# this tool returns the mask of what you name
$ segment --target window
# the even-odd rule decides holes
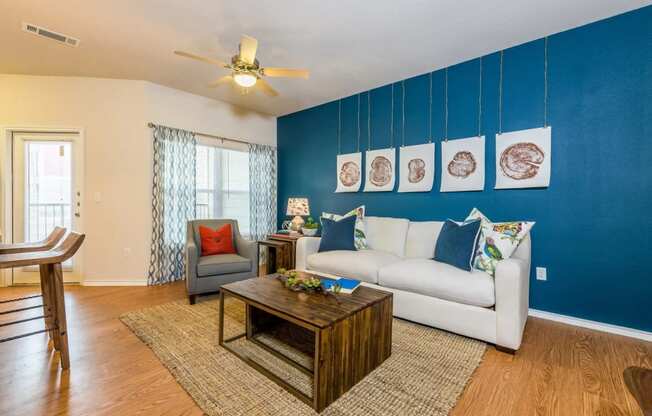
[[[249,234],[249,156],[247,152],[228,149],[207,145],[197,145],[196,175],[196,218],[229,218],[236,219],[241,233],[246,236]]]
[[[25,241],[38,241],[45,238],[55,226],[61,226],[71,230],[72,171],[71,142],[44,142],[30,141],[26,143],[25,166],[26,175],[25,182],[26,187],[25,198]]]

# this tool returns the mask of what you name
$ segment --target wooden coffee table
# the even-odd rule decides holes
[[[220,345],[309,405],[320,412],[387,359],[391,354],[392,324],[392,304],[393,298],[391,293],[361,286],[352,294],[310,294],[288,290],[273,274],[262,278],[254,278],[222,286],[220,293],[219,328],[219,341]],[[305,394],[259,363],[238,351],[229,344],[244,337],[312,378],[312,397]],[[245,303],[246,313],[246,332],[224,340],[224,301],[227,296],[237,298]],[[313,357],[312,369],[284,353],[256,339],[262,334],[275,336],[290,333],[289,337],[283,337],[283,342]]]

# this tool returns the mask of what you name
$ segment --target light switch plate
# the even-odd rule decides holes
[[[547,269],[544,267],[536,267],[536,278],[537,280],[546,281],[547,279]]]

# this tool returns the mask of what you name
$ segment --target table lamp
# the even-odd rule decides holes
[[[289,198],[288,200],[286,216],[294,216],[291,222],[290,229],[297,232],[299,231],[304,223],[302,216],[310,215],[308,198]]]

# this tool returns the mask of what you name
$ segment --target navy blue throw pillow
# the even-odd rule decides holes
[[[460,225],[448,219],[443,226],[437,240],[434,260],[449,264],[456,267],[467,271],[471,271],[471,262],[473,257],[481,223],[480,220],[469,222]]]
[[[356,250],[354,242],[354,229],[357,217],[354,215],[337,221],[322,217],[321,219],[322,229],[320,245],[318,252],[332,251],[337,250],[349,250],[354,251]]]

